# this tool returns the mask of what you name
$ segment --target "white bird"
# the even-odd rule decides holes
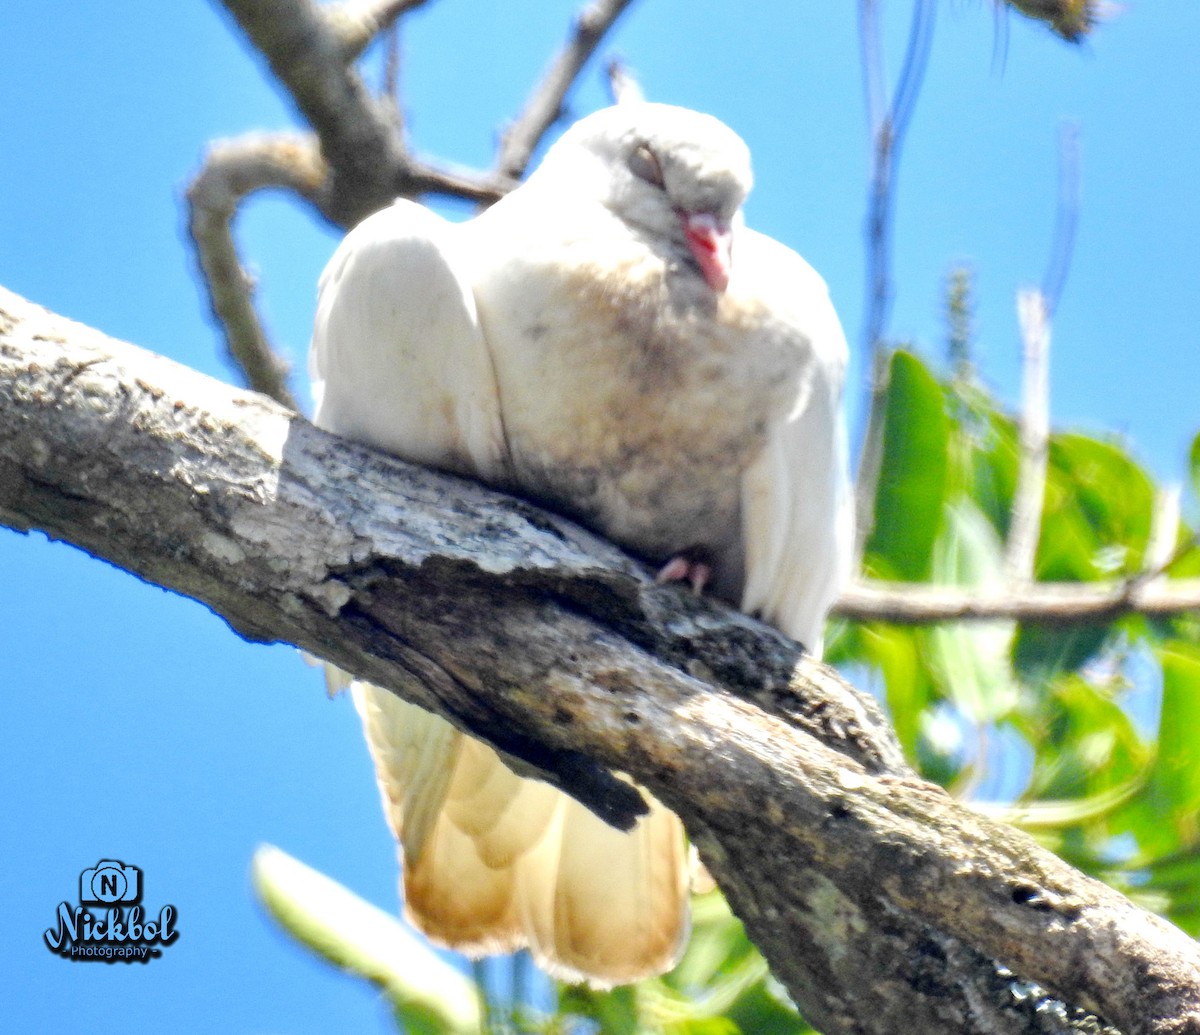
[[[661,104],[631,102],[597,112],[568,129],[525,183],[469,222],[452,223],[404,199],[365,220],[346,237],[321,277],[311,356],[318,426],[416,462],[471,476],[567,513],[660,567],[662,578],[687,580],[765,619],[819,653],[825,614],[847,574],[851,537],[841,399],[847,345],[823,281],[797,253],[744,225],[740,209],[752,183],[748,149],[730,129],[710,116]],[[476,956],[528,947],[544,967],[561,978],[608,986],[663,972],[678,959],[688,932],[688,861],[681,823],[646,793],[651,810],[629,834],[616,831],[556,788],[513,774],[490,748],[378,687],[354,686],[391,828],[400,842],[406,914],[430,938]]]

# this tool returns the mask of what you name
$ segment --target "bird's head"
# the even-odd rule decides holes
[[[729,279],[733,237],[741,218],[740,210],[752,184],[749,150],[739,136],[714,117],[674,106],[645,102],[629,102],[598,111],[573,125],[549,151],[537,175],[558,180],[566,189],[588,190],[633,230],[695,265],[713,291],[723,292]]]

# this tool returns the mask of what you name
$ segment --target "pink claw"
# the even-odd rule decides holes
[[[707,563],[690,559],[682,554],[671,558],[658,572],[655,581],[661,583],[684,581],[688,582],[696,595],[700,595],[712,577],[712,567]]]

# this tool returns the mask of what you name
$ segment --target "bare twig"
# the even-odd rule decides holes
[[[1016,586],[1031,582],[1033,578],[1042,517],[1048,459],[1049,429],[1049,355],[1051,335],[1048,309],[1044,295],[1037,288],[1018,292],[1017,306],[1023,344],[1022,395],[1019,423],[1019,454],[1017,480],[1006,547],[1005,565],[1007,578]]]
[[[614,103],[622,103],[639,102],[644,100],[644,93],[637,79],[625,64],[619,58],[611,58],[606,65],[607,80],[611,99]]]
[[[379,34],[395,25],[401,16],[411,10],[424,5],[429,0],[342,0],[342,2],[324,8],[324,15],[341,43],[346,63],[354,61]]]
[[[1053,319],[1063,292],[1072,262],[1080,207],[1080,192],[1079,125],[1067,121],[1061,125],[1059,136],[1059,186],[1054,233],[1041,288],[1048,319]]]
[[[878,18],[878,0],[860,0],[860,50],[872,150],[867,223],[867,296],[862,341],[870,365],[866,407],[867,421],[862,441],[856,481],[856,570],[860,568],[864,547],[873,526],[874,501],[882,460],[884,406],[886,402],[888,358],[884,337],[892,298],[891,269],[892,235],[896,176],[903,141],[923,82],[932,40],[936,5],[935,0],[916,0],[902,69],[892,99],[887,99],[882,46]]]
[[[1067,123],[1060,130],[1058,199],[1053,239],[1041,288],[1020,291],[1016,300],[1023,347],[1018,472],[1005,559],[1006,575],[1017,587],[1034,579],[1045,491],[1050,431],[1049,371],[1052,322],[1071,266],[1079,208],[1078,129]]]
[[[249,386],[290,407],[299,408],[287,385],[287,366],[270,345],[253,303],[254,281],[241,265],[232,228],[239,207],[250,194],[265,189],[281,188],[294,191],[332,222],[327,170],[313,136],[256,134],[212,144],[202,168],[187,191],[190,231],[210,308],[222,331],[229,356],[242,371]],[[417,163],[407,173],[413,193],[440,193],[486,202],[495,201],[510,185],[478,179],[474,174],[447,170]]]
[[[293,190],[332,223],[346,228],[398,196],[447,195],[487,203],[503,195],[514,184],[494,174],[443,167],[411,158],[404,147],[396,98],[372,99],[349,62],[374,35],[425,0],[354,0],[323,10],[308,0],[223,0],[252,41],[268,59],[276,75],[316,130],[316,137],[255,135],[214,145],[188,193],[191,208],[190,229],[212,310],[221,327],[230,353],[251,386],[294,408],[295,402],[286,385],[286,367],[272,351],[252,302],[253,283],[239,261],[231,229],[238,205],[253,191],[276,187]]]
[[[1180,485],[1169,485],[1162,488],[1156,493],[1150,533],[1141,570],[1130,576],[1126,582],[1132,592],[1143,591],[1150,585],[1169,585],[1165,575],[1173,565],[1198,547],[1196,536],[1192,534],[1180,541],[1179,536],[1181,517],[1181,499],[1182,491]]]
[[[188,189],[189,229],[211,309],[222,330],[229,356],[243,372],[249,386],[296,410],[297,404],[287,385],[288,370],[267,339],[253,302],[254,282],[240,262],[231,226],[238,208],[247,196],[262,189],[281,188],[292,190],[319,208],[327,171],[312,136],[256,134],[234,140],[220,141],[211,146],[202,169]]]
[[[632,0],[594,0],[577,17],[570,37],[527,101],[523,111],[504,133],[495,167],[501,176],[518,179],[523,175],[539,142],[561,115],[564,99],[580,72],[603,38]]]
[[[882,345],[892,297],[891,274],[892,228],[896,196],[895,181],[903,143],[925,75],[933,34],[936,6],[934,0],[916,0],[903,63],[894,93],[889,102],[885,97],[882,45],[879,36],[877,0],[860,0],[860,37],[871,141],[870,191],[867,222],[868,264],[868,294],[862,341],[867,352],[877,351]]]
[[[393,25],[387,30],[383,80],[381,93],[392,102],[401,134],[403,137],[403,112],[399,96],[400,56],[401,51],[399,29],[399,25]]]
[[[1097,623],[1112,620],[1125,614],[1168,615],[1200,611],[1200,578],[1145,581],[1130,580],[1083,583],[1036,583],[994,590],[921,584],[868,581],[851,586],[836,603],[833,613],[859,621],[885,621],[900,624],[927,624],[947,621],[1008,619],[1064,625]]]
[[[1196,543],[1190,539],[1181,544],[1178,542],[1181,517],[1182,490],[1178,484],[1164,486],[1156,495],[1150,536],[1146,551],[1144,569],[1146,575],[1153,578],[1161,576],[1183,553],[1192,549]]]

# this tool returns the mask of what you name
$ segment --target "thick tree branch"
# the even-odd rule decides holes
[[[62,538],[151,580],[203,601],[250,638],[293,642],[451,719],[627,822],[630,816],[595,763],[628,771],[679,813],[748,929],[810,1019],[828,1032],[1033,1031],[992,959],[1137,1033],[1200,1033],[1200,948],[1176,929],[1067,866],[1024,835],[986,820],[908,772],[875,706],[781,635],[747,617],[654,583],[636,562],[565,521],[467,483],[425,472],[318,431],[262,397],[237,391],[0,292],[0,522]]]
[[[253,44],[265,56],[276,78],[289,94],[318,137],[323,158],[330,168],[330,182],[321,212],[332,221],[347,228],[401,196],[413,197],[434,192],[480,201],[493,201],[513,186],[511,181],[496,175],[449,169],[416,160],[406,150],[389,103],[372,97],[353,66],[354,38],[348,41],[342,9],[334,7],[331,14],[310,0],[221,0]]]
[[[273,72],[316,132],[332,176],[330,207],[336,222],[350,226],[391,201],[397,193],[396,183],[407,171],[407,154],[386,109],[370,96],[350,61],[346,46],[330,20],[312,0],[222,0],[248,37],[267,59]]]

